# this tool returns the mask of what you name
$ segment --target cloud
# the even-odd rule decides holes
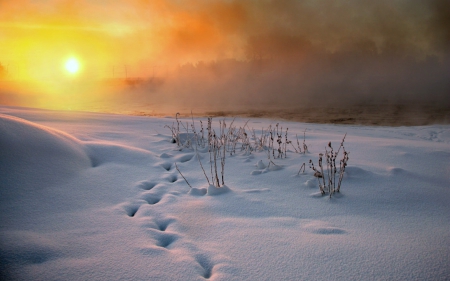
[[[446,22],[445,1],[389,1],[385,0],[375,1],[338,1],[334,0],[298,1],[293,0],[271,1],[253,1],[249,0],[233,1],[198,1],[164,1],[165,5],[156,7],[163,10],[162,24],[158,26],[159,32],[169,39],[164,43],[173,55],[182,57],[191,53],[195,54],[198,60],[206,59],[212,55],[234,57],[238,58],[246,55],[247,48],[254,48],[256,44],[271,57],[283,52],[297,56],[307,44],[319,50],[333,51],[342,50],[350,45],[355,47],[361,42],[374,42],[377,52],[389,51],[417,56],[442,51],[437,44],[446,38],[448,32]]]
[[[140,48],[138,55],[142,59],[158,60],[169,63],[192,62],[222,58],[246,59],[253,52],[264,52],[266,56],[298,57],[306,47],[332,52],[341,51],[346,48],[357,48],[363,42],[373,44],[377,52],[394,52],[417,56],[437,53],[442,54],[448,52],[449,38],[449,1],[441,0],[422,1],[418,0],[380,1],[357,0],[322,0],[308,1],[286,0],[266,0],[262,1],[244,0],[191,0],[185,1],[165,0],[147,1],[149,0],[116,1],[106,4],[102,1],[49,0],[40,2],[21,0],[19,1],[0,1],[0,8],[3,27],[7,23],[16,25],[104,32],[121,39],[117,44],[138,47],[133,42],[138,41],[140,45],[152,45],[156,51],[147,53],[145,48]]]

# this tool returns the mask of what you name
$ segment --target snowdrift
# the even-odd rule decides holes
[[[0,168],[1,172],[0,185],[0,196],[5,199],[5,192],[11,189],[40,189],[45,186],[53,185],[65,178],[70,177],[84,169],[91,167],[91,160],[85,152],[83,145],[75,138],[63,132],[40,125],[15,117],[0,114]]]

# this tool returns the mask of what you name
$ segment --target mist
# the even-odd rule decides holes
[[[346,107],[370,105],[403,104],[417,107],[433,105],[450,108],[450,3],[444,0],[351,1],[333,0],[298,1],[294,0],[262,1],[199,0],[183,1],[168,0],[148,1],[143,0],[117,1],[107,7],[100,1],[52,1],[45,2],[58,8],[50,9],[45,6],[37,6],[30,1],[21,0],[21,4],[34,12],[34,18],[45,19],[58,15],[54,21],[65,32],[76,29],[78,39],[85,33],[91,38],[100,38],[114,47],[97,47],[87,61],[94,61],[103,50],[104,64],[98,61],[85,76],[98,79],[98,87],[82,88],[82,92],[71,94],[67,101],[73,108],[119,112],[195,111],[282,110],[317,107]],[[110,75],[110,65],[127,65],[127,70]],[[4,1],[0,3],[4,11],[11,10],[12,2]],[[9,96],[8,101],[14,105],[19,100]],[[14,18],[26,17],[27,13],[19,14]],[[82,46],[85,53],[89,52],[89,48]]]
[[[231,59],[183,65],[171,73],[164,76],[158,77],[124,88],[122,94],[126,99],[138,100],[143,104],[158,106],[171,106],[202,110],[207,109],[212,111],[223,110],[270,109],[289,109],[309,107],[340,107],[373,104],[407,104],[411,105],[430,104],[449,105],[450,75],[450,61],[440,61],[434,56],[421,61],[409,58],[403,58],[374,54],[351,53],[333,53],[307,54],[307,59],[284,61],[273,59],[258,59],[247,61],[240,61]]]

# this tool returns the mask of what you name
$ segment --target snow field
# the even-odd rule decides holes
[[[305,155],[289,151],[287,159],[273,159],[280,169],[268,169],[267,153],[257,152],[247,155],[239,153],[226,159],[225,174],[226,187],[216,188],[209,186],[199,165],[195,151],[189,149],[177,150],[177,146],[170,142],[171,132],[163,127],[172,123],[172,118],[150,118],[88,113],[60,112],[0,106],[0,268],[3,279],[31,280],[343,280],[445,280],[449,278],[450,246],[450,161],[450,126],[401,127],[397,128],[325,125],[279,122],[288,128],[291,141],[306,128],[306,140],[310,153]],[[320,195],[317,180],[308,166],[309,158],[315,162],[330,140],[336,147],[346,132],[345,146],[350,153],[350,161],[339,193],[329,197]],[[276,122],[264,119],[250,119],[249,125],[257,130]],[[203,150],[198,154],[208,175],[209,154]],[[189,187],[175,168],[175,162],[193,188]],[[304,161],[308,164],[305,173],[296,174]],[[247,120],[236,119],[236,125],[244,124]]]

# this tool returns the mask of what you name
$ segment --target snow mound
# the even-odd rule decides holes
[[[307,180],[304,184],[306,186],[312,188],[318,187],[318,185],[317,180],[313,179],[311,179]]]
[[[264,161],[260,160],[256,163],[257,168],[260,169],[265,169],[266,167],[266,165],[262,162]]]
[[[389,167],[387,170],[389,174],[393,176],[397,176],[402,175],[407,173],[404,169],[397,167]]]
[[[348,166],[345,170],[344,178],[346,176],[352,178],[366,178],[373,175],[373,173],[369,171],[363,169],[359,167],[353,166]]]
[[[180,141],[181,145],[184,145],[188,143],[186,142],[194,143],[194,142],[196,139],[196,137],[194,133],[179,133],[178,136],[178,140]],[[176,140],[174,139],[171,140],[173,141],[171,142],[176,143]]]
[[[247,193],[259,193],[272,191],[268,188],[263,188],[261,189],[246,189],[242,190],[242,192]]]
[[[207,189],[205,188],[191,188],[189,192],[187,193],[194,196],[202,196],[206,195],[207,191]]]
[[[36,233],[25,231],[6,231],[2,233],[3,238],[9,242],[4,244],[0,257],[4,263],[18,262],[24,265],[38,265],[57,258],[63,255],[61,252],[60,245],[53,241]]]
[[[174,158],[175,161],[178,162],[184,163],[189,161],[193,159],[194,158],[194,154],[184,154],[180,155]]]
[[[169,158],[174,157],[170,154],[166,153],[162,153],[160,156],[160,158]]]
[[[232,191],[231,190],[231,189],[225,185],[224,185],[221,187],[216,187],[213,185],[209,185],[207,189],[207,195],[212,196],[214,196],[224,194]]]
[[[325,227],[323,228],[319,228],[311,230],[312,233],[317,234],[327,235],[336,234],[344,234],[346,233],[345,230],[344,230],[337,228],[329,227]]]
[[[307,232],[309,232],[315,234],[329,235],[338,234],[345,234],[348,232],[343,229],[332,226],[327,223],[323,221],[312,221],[308,223],[303,227]]]
[[[138,161],[145,161],[149,157],[154,157],[154,154],[146,150],[138,148],[125,145],[117,144],[113,144],[106,142],[85,142],[85,150],[87,154],[90,159],[92,167],[98,167],[104,165],[108,163],[115,163],[128,164],[132,165],[138,163]]]
[[[73,175],[84,169],[91,167],[91,160],[85,152],[84,148],[81,142],[75,138],[63,132],[40,125],[15,117],[0,114],[0,172],[1,198],[9,189],[22,188],[31,188],[37,186],[47,186],[59,182],[60,180]]]

